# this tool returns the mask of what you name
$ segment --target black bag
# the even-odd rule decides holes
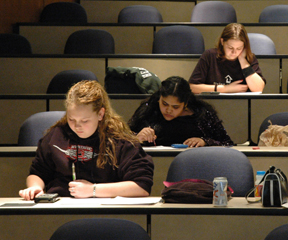
[[[157,76],[157,75],[143,68],[133,67],[129,68],[119,67],[108,67],[106,72],[105,81],[105,88],[108,93],[112,93],[135,94],[152,94],[160,89],[161,84],[161,80]]]
[[[259,184],[263,183],[263,185],[261,197],[262,198],[257,201],[253,201],[248,199],[251,194],[255,192],[257,185],[253,188],[247,193],[245,197],[246,199],[249,203],[253,203],[262,201],[262,205],[265,207],[281,207],[282,205],[283,204],[287,202],[287,179],[284,173],[279,169],[277,169],[273,166],[271,166],[267,172],[265,174],[261,180]]]
[[[187,179],[177,182],[170,182],[164,181],[165,188],[161,191],[162,198],[165,203],[193,203],[208,204],[212,204],[213,200],[213,184],[211,181],[199,179]],[[229,199],[234,191],[228,185],[227,192],[227,198]]]

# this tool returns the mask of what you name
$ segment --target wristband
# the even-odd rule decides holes
[[[214,92],[217,92],[217,89],[218,83],[215,82],[214,85]]]
[[[242,72],[245,78],[246,78],[251,75],[255,73],[254,69],[250,66],[249,67],[242,69]]]
[[[93,186],[93,198],[97,197],[96,196],[96,185],[98,184],[94,183]]]

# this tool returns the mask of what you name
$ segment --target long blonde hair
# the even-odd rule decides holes
[[[218,51],[218,57],[222,58],[223,59],[225,58],[225,54],[224,49],[221,40],[222,38],[224,43],[225,42],[231,39],[235,40],[239,40],[243,42],[244,43],[244,47],[246,50],[246,57],[247,61],[251,64],[253,60],[254,54],[252,53],[249,40],[246,30],[242,24],[236,23],[229,23],[224,29],[220,37],[216,46]]]
[[[133,144],[136,142],[139,142],[132,132],[128,126],[123,120],[112,108],[107,94],[103,87],[96,81],[84,80],[77,83],[71,87],[67,94],[65,104],[66,109],[73,104],[85,105],[92,104],[94,110],[97,114],[101,108],[105,108],[105,112],[103,118],[99,123],[98,128],[99,138],[100,140],[99,153],[97,161],[97,167],[104,168],[104,165],[108,163],[117,168],[116,150],[115,152],[115,140],[119,140],[123,139],[129,141]],[[58,126],[62,126],[67,124],[67,115],[66,115],[56,123],[53,127]]]

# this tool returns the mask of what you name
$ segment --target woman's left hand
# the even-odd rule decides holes
[[[93,195],[93,183],[90,182],[85,180],[77,180],[69,182],[68,186],[69,186],[70,195],[76,198],[85,198],[92,197]]]
[[[185,140],[183,144],[188,145],[190,148],[195,147],[202,147],[206,145],[205,141],[203,139],[199,138],[190,138],[186,140]]]

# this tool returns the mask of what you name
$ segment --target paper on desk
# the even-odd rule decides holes
[[[282,205],[282,207],[287,208],[288,208],[288,203],[286,203]]]
[[[102,205],[131,205],[154,204],[158,203],[161,199],[161,197],[118,197],[120,196],[113,198],[108,200],[108,201],[103,202]]]
[[[255,95],[262,94],[262,92],[241,92],[237,93],[220,93],[220,95]]]
[[[117,205],[146,204],[154,204],[160,201],[162,197],[137,197],[133,198],[127,197],[118,197],[120,196],[113,198],[89,198],[81,199],[69,198],[61,199],[61,201],[59,201],[61,205],[72,205],[85,206],[106,205]]]
[[[37,204],[33,201],[34,202],[28,201],[26,202],[11,202],[5,203],[1,205],[0,206],[1,207],[27,207],[34,206]]]
[[[145,149],[150,150],[173,150],[174,149],[175,151],[175,148],[169,146],[165,146],[159,145],[160,146],[155,146],[143,147],[144,151]]]
[[[61,205],[70,205],[87,206],[92,206],[99,205],[106,201],[108,201],[112,198],[62,198],[61,201],[59,201]]]

